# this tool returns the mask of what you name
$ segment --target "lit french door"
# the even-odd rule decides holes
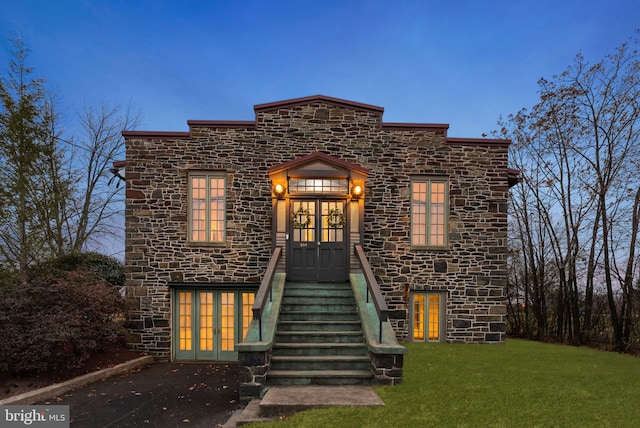
[[[445,340],[445,320],[444,316],[445,310],[444,293],[416,292],[411,295],[411,305],[410,305],[411,327],[410,336],[413,342],[440,342]]]
[[[201,360],[235,360],[239,357],[235,349],[235,344],[241,342],[245,335],[252,317],[251,309],[254,301],[254,292],[242,290],[213,290],[179,289],[174,291],[174,359]]]
[[[308,280],[315,281],[343,281],[347,280],[349,255],[347,245],[345,202],[341,200],[293,200],[291,204],[290,227],[290,240],[288,241],[287,276],[289,280],[300,281]]]

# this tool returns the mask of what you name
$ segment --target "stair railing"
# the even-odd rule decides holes
[[[273,301],[272,284],[273,278],[280,258],[282,254],[282,247],[275,247],[270,259],[265,273],[257,293],[252,307],[253,319],[258,320],[259,326],[259,339],[261,342],[263,337],[262,328],[262,317],[267,300],[270,302]]]
[[[362,247],[360,244],[353,245],[367,285],[367,303],[369,303],[369,295],[372,299],[379,319],[379,343],[382,343],[383,331],[383,323],[388,320],[388,308],[385,300],[381,293],[379,285],[377,281]]]

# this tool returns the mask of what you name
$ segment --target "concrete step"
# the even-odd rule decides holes
[[[280,321],[278,324],[278,331],[355,331],[361,330],[361,322],[358,320],[339,320],[337,321],[329,320],[315,321]]]
[[[265,422],[292,415],[297,412],[315,408],[340,407],[370,407],[385,406],[383,402],[371,386],[331,386],[310,385],[306,386],[274,386],[269,389],[261,400],[255,399],[249,402],[245,408],[234,413],[222,428],[234,428],[257,422]]]
[[[275,339],[276,343],[325,343],[329,342],[336,343],[364,343],[364,338],[362,330],[350,331],[281,331],[277,329]]]
[[[349,296],[283,296],[282,300],[282,304],[286,304],[290,305],[295,304],[338,304],[345,305],[350,304],[355,305],[356,303],[355,299],[353,295]]]
[[[273,386],[278,385],[370,385],[373,375],[370,370],[270,370],[267,375],[267,385]]]
[[[281,304],[281,311],[287,312],[291,311],[314,312],[337,313],[348,311],[353,311],[357,309],[356,307],[355,300],[346,302],[321,301],[304,303],[300,302],[287,303],[284,300]]]
[[[384,402],[380,399],[371,386],[323,386],[312,385],[308,386],[275,386],[269,389],[261,401],[259,407],[260,417],[275,417],[288,416],[296,412],[318,407],[352,407],[375,406],[384,406]]]
[[[271,369],[276,371],[281,370],[305,371],[314,370],[339,370],[364,371],[371,370],[371,365],[370,358],[364,355],[358,356],[339,356],[330,355],[326,356],[273,356],[271,360]]]
[[[368,351],[364,343],[275,343],[273,347],[273,356],[330,356],[369,356]]]
[[[353,297],[353,291],[349,288],[314,289],[310,288],[285,288],[283,296],[284,298],[293,297],[317,297],[321,298],[326,297]]]
[[[286,284],[285,290],[302,289],[322,290],[335,289],[347,289],[352,290],[351,284],[348,282],[294,282],[288,281]]]
[[[330,320],[337,321],[351,321],[355,320],[360,321],[358,312],[354,308],[351,310],[345,310],[344,312],[328,311],[323,310],[319,311],[310,312],[292,309],[288,310],[281,310],[279,316],[279,321],[326,321]]]
[[[222,428],[234,428],[243,426],[251,423],[268,422],[278,418],[277,416],[267,417],[260,415],[260,406],[261,400],[255,399],[250,401],[244,409],[235,414],[224,424]]]

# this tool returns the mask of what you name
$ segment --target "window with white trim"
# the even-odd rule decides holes
[[[198,173],[189,173],[189,240],[192,242],[224,242],[226,237],[226,181],[224,173]]]
[[[447,246],[448,200],[448,180],[445,178],[420,178],[412,180],[411,185],[411,244],[415,246]]]

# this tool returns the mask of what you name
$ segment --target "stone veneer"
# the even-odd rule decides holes
[[[318,151],[370,169],[365,188],[363,246],[389,305],[391,322],[399,339],[407,339],[409,329],[407,299],[407,290],[446,291],[446,340],[450,342],[503,342],[505,338],[505,300],[507,233],[507,153],[509,141],[447,138],[448,125],[382,123],[382,108],[319,96],[255,106],[256,120],[243,122],[189,121],[189,132],[161,132],[125,131],[126,147],[126,279],[128,294],[136,301],[130,316],[130,342],[133,349],[145,351],[160,357],[169,357],[171,346],[171,308],[169,283],[258,283],[266,268],[272,248],[272,195],[267,168]],[[187,242],[187,172],[191,170],[225,171],[227,178],[227,245],[202,245]],[[435,175],[449,177],[449,245],[446,249],[410,247],[410,178],[416,175]]]

